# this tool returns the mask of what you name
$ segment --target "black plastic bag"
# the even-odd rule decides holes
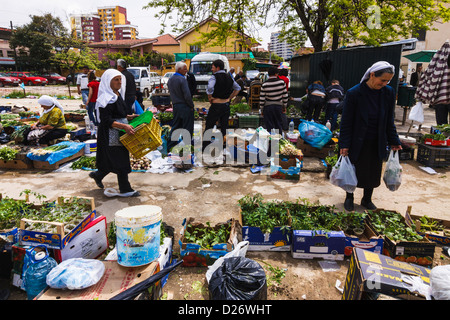
[[[267,287],[265,271],[256,261],[243,257],[232,257],[224,259],[223,263],[212,275],[209,284],[209,292],[211,300],[267,300]]]

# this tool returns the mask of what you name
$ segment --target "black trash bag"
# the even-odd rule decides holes
[[[267,300],[267,287],[265,271],[256,261],[243,257],[232,257],[230,258],[225,258],[222,265],[213,273],[209,282],[209,292],[211,300]]]

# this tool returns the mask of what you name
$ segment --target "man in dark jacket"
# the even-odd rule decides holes
[[[178,142],[179,135],[176,136],[174,142],[172,139],[172,134],[178,129],[183,129],[187,130],[192,138],[194,126],[194,105],[187,81],[185,77],[188,68],[184,62],[177,62],[175,66],[176,73],[171,77],[169,79],[167,85],[169,89],[171,99],[173,106],[173,114],[174,116],[173,123],[170,134],[170,139],[167,146],[169,152]],[[184,141],[185,145],[190,144],[191,141]]]
[[[422,76],[422,64],[418,63],[417,66],[417,70],[411,75],[410,84],[415,87],[416,87],[419,85],[421,74]]]
[[[128,115],[130,115],[134,113],[134,105],[136,98],[136,85],[134,76],[126,69],[127,65],[126,66],[126,61],[122,59],[118,59],[117,62],[117,70],[119,71],[125,76],[126,80],[125,103],[127,108],[126,111]]]

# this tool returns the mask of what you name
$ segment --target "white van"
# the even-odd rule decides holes
[[[152,92],[155,87],[159,85],[161,77],[155,72],[150,72],[148,67],[128,67],[127,70],[132,73],[135,79],[137,89],[138,89],[142,92],[144,97],[148,97],[150,92]]]
[[[207,52],[199,53],[191,59],[189,70],[191,72],[194,74],[197,84],[197,92],[205,94],[208,82],[212,75],[212,71],[211,69],[213,61],[220,59],[224,62],[224,70],[227,72],[230,68],[228,60],[224,55],[216,54]]]

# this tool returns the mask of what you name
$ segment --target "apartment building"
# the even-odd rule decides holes
[[[285,60],[289,60],[294,54],[294,51],[292,47],[285,41],[279,40],[280,32],[272,32],[271,35],[270,39],[269,48],[270,52],[274,53]]]
[[[126,8],[119,6],[106,6],[97,8],[97,13],[83,14],[74,14],[70,15],[71,21],[71,30],[78,39],[84,39],[90,42],[98,42],[112,40],[132,40],[137,39],[138,33],[138,28],[130,23],[127,18],[127,12]]]

